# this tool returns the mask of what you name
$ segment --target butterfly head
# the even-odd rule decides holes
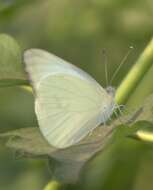
[[[115,96],[116,89],[114,87],[110,86],[109,85],[106,89],[106,91],[110,96],[114,98]]]

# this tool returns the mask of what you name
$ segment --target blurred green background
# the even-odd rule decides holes
[[[118,66],[131,45],[135,47],[133,51],[116,78],[113,82],[114,87],[118,85],[151,38],[153,33],[153,0],[56,0],[0,0],[0,33],[6,33],[11,35],[16,38],[23,50],[30,48],[41,48],[49,51],[80,67],[89,73],[100,83],[105,87],[104,64],[102,53],[103,48],[106,48],[109,66],[109,78]],[[106,190],[112,189],[132,189],[136,190],[153,189],[153,158],[152,149],[146,149],[143,145],[136,142],[124,142],[120,148],[113,148],[109,150],[106,157],[100,156],[97,158],[91,167],[89,178],[87,176],[87,185],[83,189],[92,189],[94,188]],[[42,190],[50,178],[50,174],[47,168],[47,164],[43,161],[20,159],[15,152],[8,150],[4,147],[0,145],[0,190]],[[34,112],[33,98],[31,94],[27,93],[16,87],[12,88],[0,88],[0,132],[23,127],[30,127],[38,125],[36,119]],[[107,164],[100,165],[101,161],[106,159]],[[74,186],[69,189],[74,189]]]

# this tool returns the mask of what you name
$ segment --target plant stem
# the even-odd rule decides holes
[[[153,72],[153,39],[152,39],[145,49],[143,53],[140,56],[136,63],[131,69],[130,71],[120,85],[117,90],[115,99],[118,104],[123,104],[127,103],[129,107],[134,104],[134,106],[138,105],[149,93],[153,92],[153,84],[152,80]]]
[[[45,190],[61,190],[63,186],[59,181],[58,181],[52,180],[54,181],[50,181],[44,189]]]
[[[22,85],[21,88],[22,89],[32,94],[33,94],[33,92],[32,87],[28,85],[26,86],[27,85]]]

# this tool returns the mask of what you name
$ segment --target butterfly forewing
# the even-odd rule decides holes
[[[26,64],[26,69],[29,75],[29,77],[34,84],[33,85],[34,88],[36,88],[40,81],[41,81],[46,77],[49,75],[61,74],[62,73],[77,76],[85,80],[93,82],[95,85],[99,85],[100,86],[91,76],[82,70],[77,67],[58,57],[46,51],[38,49],[31,49],[24,52],[24,60]]]

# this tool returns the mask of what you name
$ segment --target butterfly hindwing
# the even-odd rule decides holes
[[[36,112],[41,130],[44,135],[51,144],[57,147],[63,148],[64,147],[70,146],[78,142],[98,125],[99,125],[101,121],[100,112],[102,99],[102,92],[95,86],[91,86],[90,82],[84,81],[83,80],[73,76],[59,74],[61,75],[51,75],[46,78],[39,84],[38,91],[36,98]]]

